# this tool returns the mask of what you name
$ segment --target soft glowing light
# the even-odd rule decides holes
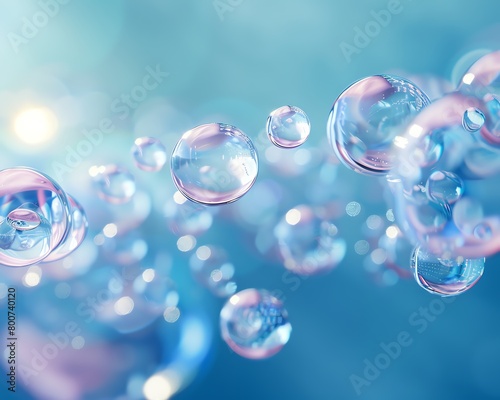
[[[221,280],[223,277],[222,271],[218,269],[216,269],[211,272],[211,277],[212,281],[217,282],[221,281]]]
[[[231,304],[236,305],[237,305],[240,300],[240,299],[238,295],[234,295],[229,299],[231,300],[229,300]]]
[[[28,287],[32,287],[37,286],[40,282],[42,274],[41,268],[37,266],[33,266],[28,269],[28,270],[26,274],[24,275],[23,280],[23,284]]]
[[[78,350],[83,348],[85,344],[85,340],[84,337],[80,336],[77,336],[73,338],[71,342],[71,346],[75,349]]]
[[[464,84],[469,85],[472,83],[475,78],[475,75],[472,73],[468,73],[463,76],[462,81]]]
[[[408,139],[400,136],[396,136],[394,139],[394,145],[402,149],[405,149],[408,144]]]
[[[211,251],[209,247],[207,246],[202,246],[197,249],[196,254],[199,260],[204,261],[211,257]]]
[[[386,260],[387,259],[387,255],[385,250],[381,248],[377,248],[372,252],[370,256],[372,260],[375,264],[379,265],[383,264]]]
[[[180,205],[184,204],[187,200],[188,199],[184,196],[178,191],[176,191],[173,196],[173,198],[174,202]]]
[[[152,269],[150,268],[143,271],[142,276],[143,280],[146,282],[152,282],[155,276],[155,271]]]
[[[177,246],[180,252],[187,252],[193,249],[196,245],[196,240],[194,236],[190,235],[186,235],[181,237],[177,240]]]
[[[30,108],[19,113],[16,117],[14,123],[14,130],[18,137],[25,143],[32,145],[37,145],[49,141],[56,133],[58,126],[58,122],[56,116],[50,109],[44,108]]]
[[[166,322],[170,323],[174,323],[179,319],[180,315],[180,311],[177,307],[173,306],[171,306],[166,308],[163,315]]]
[[[103,228],[103,232],[106,237],[111,238],[115,237],[118,231],[117,227],[115,224],[111,223],[109,224],[108,224]]]
[[[152,375],[145,383],[143,388],[143,392],[144,396],[147,400],[167,400],[175,393],[176,389],[176,382],[173,382],[170,378],[166,373]]]
[[[392,238],[390,239],[395,239],[398,235],[398,229],[396,226],[392,225],[386,229],[386,233],[387,237]]]
[[[114,309],[117,315],[126,315],[131,313],[134,307],[134,301],[128,296],[124,296],[119,299],[115,302]]]
[[[415,124],[411,126],[409,130],[409,134],[413,137],[418,138],[422,135],[423,131],[423,128],[420,126]]]
[[[105,240],[104,235],[100,234],[97,234],[94,238],[93,240],[95,245],[98,246],[100,246],[104,244]]]
[[[300,222],[301,216],[301,212],[297,209],[294,208],[294,209],[289,210],[286,214],[285,218],[287,223],[292,226],[297,224]]]

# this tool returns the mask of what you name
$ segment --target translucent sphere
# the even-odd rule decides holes
[[[196,279],[204,286],[208,288],[214,295],[221,297],[226,297],[235,293],[237,286],[233,279],[235,269],[233,264],[229,262],[227,254],[224,249],[214,246],[200,246],[190,259],[190,264],[191,270]]]
[[[98,196],[102,199],[110,203],[117,204],[122,204],[130,201],[136,190],[136,186],[134,177],[126,168],[111,164],[106,166],[94,167],[90,168],[90,173],[97,191]]]
[[[186,132],[177,143],[172,154],[171,165],[172,178],[179,191],[190,200],[201,203],[211,205],[228,203],[236,200],[242,196],[251,188],[255,181],[258,173],[258,161],[256,149],[248,136],[234,126],[216,123],[210,123],[196,127]]]
[[[418,284],[423,288],[429,292],[443,296],[448,296],[457,295],[469,289],[476,284],[483,273],[484,269],[485,259],[465,259],[462,257],[442,259],[437,257],[417,246],[414,250],[411,259],[411,266],[414,271],[414,276]]]
[[[280,252],[283,258],[285,267],[296,274],[305,275],[311,275],[326,272],[337,266],[343,260],[346,250],[346,241],[339,237],[337,227],[329,220],[320,216],[317,212],[307,206],[301,205],[288,211],[275,228],[274,233],[278,241]]]
[[[431,173],[426,184],[426,191],[431,200],[438,202],[451,204],[456,202],[462,197],[464,190],[464,184],[461,178],[453,173],[439,170]]]
[[[430,103],[428,96],[412,83],[402,78],[385,75],[375,75],[356,82],[342,92],[335,102],[329,116],[327,130],[330,143],[338,157],[347,167],[361,174],[374,175],[385,175],[390,171],[394,163],[393,144],[394,139],[403,131],[408,123],[419,111]]]
[[[136,139],[131,150],[136,166],[142,170],[150,172],[155,172],[161,170],[167,160],[167,154],[166,149],[162,143],[158,139],[150,137],[142,137]]]
[[[220,315],[220,325],[222,337],[231,349],[241,356],[252,359],[261,359],[270,357],[280,351],[288,341],[292,330],[291,325],[288,321],[288,315],[281,302],[265,290],[247,289],[232,295],[222,309]]]
[[[297,107],[293,106],[283,106],[270,113],[270,114],[267,120],[266,128],[268,136],[272,143],[279,147],[288,148],[298,147],[306,141],[310,133],[310,122],[308,117],[304,111]]]
[[[57,183],[47,176],[33,169],[22,167],[17,167],[0,171],[0,180],[2,184],[0,188],[0,264],[13,267],[21,267],[37,263],[46,258],[53,250],[59,246],[69,232],[69,208],[67,196]]]

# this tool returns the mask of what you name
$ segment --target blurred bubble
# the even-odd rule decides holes
[[[167,224],[171,232],[177,235],[191,235],[198,236],[210,229],[213,221],[214,208],[209,208],[201,204],[195,203],[188,201],[181,193],[177,191],[172,198],[168,199],[164,206],[163,211]]]
[[[301,145],[306,141],[310,133],[310,122],[305,112],[299,108],[294,106],[283,106],[271,112],[267,120],[266,128],[268,136],[272,143],[279,147],[286,148],[293,148]]]
[[[106,237],[102,246],[103,253],[107,259],[121,265],[130,265],[140,261],[145,257],[148,251],[148,243],[136,232],[132,232],[122,235],[118,235],[111,238]]]
[[[215,295],[221,297],[226,297],[235,293],[236,289],[236,284],[232,281],[235,270],[233,264],[229,262],[227,254],[224,249],[214,246],[200,246],[190,258],[190,264],[191,270],[196,279],[204,286],[210,290]]]
[[[284,266],[292,272],[303,275],[309,275],[326,272],[336,267],[344,257],[346,249],[345,240],[339,237],[337,227],[330,221],[321,217],[318,212],[304,205],[300,205],[288,211],[274,229],[274,233],[279,243],[279,249],[284,261]]]
[[[420,286],[429,292],[443,296],[448,296],[457,295],[468,290],[476,284],[482,275],[484,270],[485,259],[465,259],[462,257],[442,259],[437,257],[417,246],[414,250],[411,259],[411,266],[414,271],[414,275],[417,282]]]
[[[358,215],[361,211],[361,205],[357,202],[353,201],[355,202],[351,202],[346,205],[346,212],[348,216],[354,217]]]
[[[95,166],[89,169],[89,173],[92,178],[97,191],[98,196],[109,203],[118,204],[129,202],[135,193],[136,189],[135,179],[129,171],[123,167],[115,165],[109,165],[105,166]]]
[[[135,165],[142,170],[150,172],[155,172],[161,170],[167,160],[167,153],[165,147],[158,139],[150,137],[142,137],[136,139],[131,150]]]
[[[198,126],[186,132],[177,143],[172,154],[171,169],[173,180],[179,191],[189,199],[204,204],[222,204],[234,201],[245,194],[252,186],[257,176],[258,168],[257,152],[248,136],[234,126],[214,123]]]
[[[392,152],[393,140],[408,123],[411,118],[430,103],[428,97],[417,87],[412,83],[399,77],[384,75],[375,75],[356,82],[346,89],[336,100],[330,113],[327,128],[330,143],[338,157],[347,167],[362,174],[375,175],[387,174],[392,168],[394,161],[394,156]]]
[[[288,341],[292,330],[291,325],[288,321],[288,315],[281,302],[265,290],[247,289],[233,295],[226,303],[220,312],[220,325],[222,337],[231,349],[241,356],[252,359],[261,359],[270,357],[280,351]]]

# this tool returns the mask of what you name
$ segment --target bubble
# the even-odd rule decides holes
[[[430,199],[434,201],[451,204],[456,202],[462,197],[464,190],[464,184],[461,178],[453,173],[439,170],[431,173],[426,184],[426,192]]]
[[[349,203],[346,206],[346,212],[348,216],[354,217],[358,215],[361,211],[361,205],[357,202],[354,201]]]
[[[131,150],[135,165],[142,170],[150,172],[156,172],[162,169],[167,160],[167,154],[166,149],[159,139],[149,137],[142,137],[136,139]]]
[[[269,138],[274,145],[284,148],[294,148],[303,144],[307,139],[310,133],[310,122],[308,117],[304,111],[297,107],[293,106],[283,106],[271,112],[267,120],[266,128]]]
[[[236,289],[236,284],[232,281],[235,270],[233,264],[228,261],[228,256],[224,249],[214,246],[200,246],[190,259],[190,266],[194,276],[200,283],[206,287],[215,295],[221,297],[226,297],[235,293]]]
[[[467,131],[472,132],[478,131],[483,126],[485,121],[485,117],[483,113],[479,109],[475,108],[468,108],[464,113],[462,125]]]
[[[302,204],[288,211],[275,228],[274,232],[279,244],[280,253],[283,258],[285,267],[296,274],[309,275],[326,272],[336,267],[343,260],[346,250],[346,241],[338,236],[338,228],[328,219],[321,218],[318,212]]]
[[[241,356],[252,359],[261,359],[270,357],[279,352],[288,341],[292,330],[291,325],[288,321],[288,315],[281,302],[265,290],[247,289],[233,295],[226,303],[220,312],[220,325],[222,337],[231,349]]]
[[[195,203],[188,201],[180,192],[176,192],[177,196],[172,199],[167,200],[163,208],[163,212],[168,226],[171,232],[179,236],[186,235],[192,235],[197,236],[207,231],[212,226],[213,218],[214,208],[210,208],[201,204]]]
[[[92,167],[89,172],[92,178],[97,191],[98,196],[102,199],[110,203],[117,204],[122,204],[130,201],[136,190],[136,186],[134,177],[126,168],[111,164],[111,165],[96,167]]]
[[[245,194],[252,186],[256,179],[258,171],[258,162],[257,153],[249,137],[234,126],[216,123],[212,123],[198,126],[186,132],[177,143],[172,154],[171,165],[172,177],[177,188],[184,196],[196,202],[213,205],[228,203],[236,200]]]
[[[468,290],[477,283],[484,270],[485,258],[473,259],[465,259],[462,257],[441,259],[417,246],[414,250],[411,259],[411,266],[414,270],[414,276],[418,284],[423,288],[429,292],[443,296],[450,296],[457,295]]]
[[[336,100],[330,113],[327,128],[330,143],[338,157],[347,167],[362,174],[373,175],[384,175],[390,171],[394,162],[394,156],[392,151],[393,141],[405,127],[413,116],[430,103],[428,97],[417,87],[411,82],[401,78],[387,75],[376,75],[357,81],[346,89]]]
[[[67,196],[57,183],[47,176],[33,169],[22,167],[15,167],[0,171],[0,180],[2,184],[0,188],[0,264],[13,267],[20,267],[38,263],[47,257],[54,249],[58,247],[67,235],[69,230],[69,209]]]

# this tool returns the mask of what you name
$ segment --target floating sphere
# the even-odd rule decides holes
[[[142,137],[136,139],[132,148],[131,151],[135,164],[139,169],[150,172],[155,172],[161,170],[167,160],[167,154],[166,149],[159,139],[148,137]]]
[[[345,240],[339,237],[337,227],[329,220],[321,217],[312,209],[304,205],[300,205],[288,211],[275,228],[274,232],[279,244],[279,248],[286,268],[294,273],[302,275],[311,275],[326,272],[336,267],[343,260],[346,250]]]
[[[97,191],[98,196],[102,199],[110,203],[117,204],[122,204],[130,201],[136,190],[136,186],[134,177],[126,168],[112,164],[107,166],[93,167],[90,169],[90,173]]]
[[[341,162],[351,169],[359,173],[369,175],[384,175],[390,172],[394,162],[393,141],[405,128],[411,119],[422,109],[431,103],[427,95],[411,82],[402,78],[386,75],[375,75],[358,81],[347,88],[336,100],[330,113],[327,125],[327,131],[330,143]]]
[[[270,113],[270,114],[267,120],[266,128],[269,139],[276,146],[284,148],[294,148],[303,144],[307,139],[310,133],[310,122],[308,117],[304,111],[297,107],[293,106],[283,106]]]
[[[470,132],[474,132],[479,130],[483,126],[485,121],[485,117],[483,113],[479,110],[475,108],[468,108],[464,113],[462,124],[465,129]]]
[[[439,258],[417,246],[414,250],[411,259],[411,266],[414,271],[414,276],[418,284],[423,288],[429,292],[443,296],[448,296],[457,295],[468,290],[477,283],[484,271],[485,258],[473,259],[464,259],[463,257],[449,258]]]
[[[236,200],[245,194],[251,188],[255,181],[258,173],[258,159],[256,150],[248,136],[234,126],[217,123],[213,123],[198,126],[186,132],[177,143],[172,154],[171,165],[172,178],[177,188],[184,196],[193,201],[205,204],[212,205],[228,203]]]
[[[279,352],[288,341],[291,333],[292,327],[288,320],[288,315],[281,302],[265,290],[247,289],[232,295],[222,309],[220,315],[220,325],[222,337],[231,349],[241,356],[252,359],[261,359],[270,357]]]

